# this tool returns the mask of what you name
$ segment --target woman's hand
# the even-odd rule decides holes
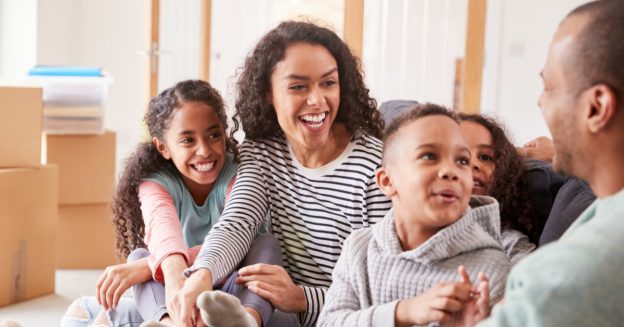
[[[177,317],[177,321],[173,320],[176,326],[190,327],[201,326],[205,326],[199,313],[196,303],[198,297],[202,292],[212,290],[212,277],[210,271],[206,269],[200,269],[192,274],[190,277],[185,280],[184,285],[173,297],[169,314],[173,317]]]
[[[98,302],[106,310],[115,308],[124,292],[129,288],[137,284],[148,281],[151,277],[151,273],[146,258],[137,261],[110,266],[106,268],[100,277],[96,285],[96,297]]]
[[[239,275],[236,281],[237,284],[241,284],[245,286],[254,293],[268,300],[278,309],[284,312],[304,312],[307,308],[307,301],[302,287],[295,284],[283,267],[277,265],[259,264],[255,264],[243,268],[238,271]]]

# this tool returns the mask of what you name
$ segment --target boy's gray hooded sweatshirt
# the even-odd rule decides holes
[[[478,272],[484,272],[490,281],[490,303],[494,304],[502,298],[506,280],[511,264],[501,244],[499,206],[494,198],[482,196],[472,196],[469,207],[462,218],[441,230],[415,250],[403,251],[398,240],[394,218],[394,210],[390,210],[384,219],[371,228],[361,229],[352,233],[345,242],[342,253],[334,269],[332,284],[327,294],[323,310],[318,321],[318,326],[394,326],[394,317],[396,306],[399,300],[416,296],[443,282],[461,281],[457,270],[459,265],[464,265],[474,285],[478,284],[477,277]]]

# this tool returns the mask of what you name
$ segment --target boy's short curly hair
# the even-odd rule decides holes
[[[439,115],[448,117],[454,121],[458,122],[457,118],[451,110],[443,106],[430,103],[416,104],[412,109],[402,114],[393,120],[387,127],[384,132],[383,141],[383,145],[382,164],[387,162],[389,150],[392,146],[400,129],[404,126],[421,118],[429,116]]]

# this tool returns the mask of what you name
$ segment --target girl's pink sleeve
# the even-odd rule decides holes
[[[165,188],[156,182],[144,181],[139,185],[139,198],[141,205],[141,210],[145,225],[145,242],[150,253],[148,260],[148,264],[152,272],[153,278],[157,281],[163,283],[164,277],[161,268],[162,261],[171,254],[181,254],[189,266],[191,262],[189,254],[189,250],[184,241],[179,217],[170,194]]]

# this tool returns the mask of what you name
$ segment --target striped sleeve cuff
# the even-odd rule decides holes
[[[307,302],[307,306],[306,311],[301,313],[300,316],[301,325],[304,327],[315,326],[319,315],[323,307],[325,298],[326,289],[317,287],[307,286],[300,286],[303,288],[305,297]]]

